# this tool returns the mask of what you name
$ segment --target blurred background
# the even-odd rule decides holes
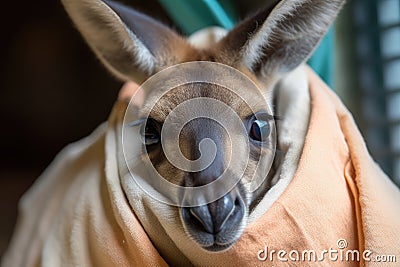
[[[0,44],[3,57],[1,66],[0,115],[1,130],[0,138],[0,255],[4,252],[12,232],[17,214],[17,201],[64,146],[89,134],[101,123],[106,121],[122,84],[114,79],[99,63],[75,29],[58,1],[42,0],[40,4],[30,1],[23,3],[12,1],[6,2],[5,14],[0,17],[2,21],[2,40]],[[396,183],[400,185],[400,0],[349,0],[321,47],[310,63],[332,88],[337,92],[353,114],[365,138],[372,155],[385,171]],[[269,0],[234,1],[230,0],[194,1],[174,0],[155,0],[149,1],[129,0],[122,1],[154,17],[186,35],[206,25],[218,25],[229,29],[239,20],[257,9]]]

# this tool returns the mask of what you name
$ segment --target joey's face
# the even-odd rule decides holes
[[[190,83],[172,88],[160,97],[157,92],[150,94],[147,98],[140,113],[143,122],[138,126],[144,147],[143,152],[160,177],[173,184],[185,188],[203,188],[201,192],[196,194],[180,191],[182,205],[173,208],[178,208],[182,225],[187,235],[202,248],[209,251],[220,251],[229,248],[241,236],[246,224],[251,205],[258,199],[257,191],[252,189],[251,182],[265,180],[269,162],[262,162],[262,158],[272,153],[274,148],[274,121],[265,100],[259,92],[248,90],[245,100],[233,91],[219,85],[207,83]]]

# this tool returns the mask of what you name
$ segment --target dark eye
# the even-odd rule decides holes
[[[159,143],[160,141],[160,133],[159,128],[160,128],[159,124],[155,121],[151,119],[148,119],[146,123],[143,130],[142,135],[143,136],[145,145],[148,146],[154,145]]]
[[[268,137],[270,134],[270,125],[268,121],[265,121],[256,119],[252,122],[249,134],[252,139],[256,141],[262,142],[266,141]]]

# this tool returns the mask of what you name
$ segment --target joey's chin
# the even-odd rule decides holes
[[[222,245],[214,244],[210,246],[206,247],[203,247],[201,248],[209,252],[215,252],[215,253],[219,252],[223,252],[230,249],[236,242],[238,240],[236,240],[231,243]]]
[[[225,240],[227,239],[223,237],[224,233],[221,233],[220,235],[213,235],[208,233],[200,232],[195,233],[192,231],[186,233],[191,237],[191,239],[195,241],[200,248],[208,252],[213,252],[217,253],[219,252],[223,252],[230,249],[239,239],[244,231],[237,231],[234,233],[225,233],[226,234],[234,236],[229,240]],[[222,242],[219,240],[223,239],[224,241]]]

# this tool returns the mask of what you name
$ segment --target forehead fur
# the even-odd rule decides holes
[[[244,118],[250,116],[254,113],[266,109],[265,100],[261,98],[259,94],[250,90],[243,89],[246,93],[247,100],[242,99],[238,94],[228,89],[218,85],[207,83],[190,83],[174,88],[170,90],[160,98],[159,97],[156,91],[148,97],[141,115],[150,114],[150,117],[160,122],[163,122],[168,114],[178,105],[188,100],[201,97],[214,99],[222,102],[234,110],[240,118]],[[253,110],[250,107],[246,102],[249,102]],[[205,106],[204,108],[210,108]]]

